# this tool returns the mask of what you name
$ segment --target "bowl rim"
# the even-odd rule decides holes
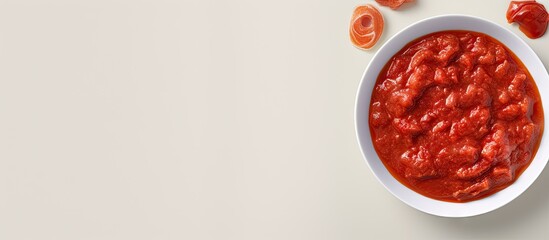
[[[466,21],[486,26],[501,34],[505,39],[490,35],[512,50],[528,69],[538,87],[538,91],[542,92],[539,81],[549,81],[549,74],[538,56],[524,40],[508,29],[503,27],[498,24],[486,19],[474,16],[461,14],[445,14],[426,18],[411,24],[401,30],[388,39],[377,51],[369,62],[363,74],[356,94],[354,115],[356,136],[363,158],[377,180],[394,196],[406,204],[420,211],[433,215],[443,217],[470,217],[490,212],[503,206],[515,199],[528,189],[541,173],[549,160],[549,144],[547,137],[547,129],[543,131],[540,144],[537,152],[529,166],[514,183],[492,195],[475,201],[460,203],[446,202],[426,197],[406,187],[399,182],[389,173],[389,180],[387,177],[388,171],[379,159],[372,145],[369,127],[369,109],[374,82],[370,84],[366,78],[374,73],[376,79],[381,69],[395,53],[404,47],[406,43],[425,35],[434,32],[449,30],[465,30],[481,32],[479,30],[469,29],[474,27],[469,27],[458,29],[450,27],[446,27],[444,22],[449,20]],[[426,33],[412,33],[410,39],[399,45],[395,42],[405,34],[412,31],[420,26],[432,23],[442,25],[441,29],[434,30]],[[540,93],[542,107],[549,104],[549,95],[545,97]],[[505,42],[519,44],[515,48],[523,51],[519,54]],[[518,55],[529,55],[528,63]],[[543,125],[547,127],[548,118],[544,116]],[[380,69],[371,70],[375,63]],[[387,60],[381,63],[377,60],[387,58]],[[398,45],[390,50],[391,45]],[[537,69],[534,75],[533,69]],[[372,86],[366,89],[366,85]],[[378,168],[381,163],[382,169]],[[366,149],[369,145],[370,149]]]

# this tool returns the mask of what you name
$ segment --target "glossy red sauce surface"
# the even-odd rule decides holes
[[[411,42],[391,58],[379,75],[371,99],[369,121],[374,147],[378,155],[391,174],[404,185],[425,196],[443,201],[462,202],[475,200],[492,194],[510,185],[530,163],[538,148],[543,128],[543,112],[538,90],[528,71],[510,50],[496,40],[481,33],[461,31],[444,31],[422,37]]]
[[[526,35],[530,38],[534,39],[543,36],[546,31],[549,21],[549,15],[545,8],[542,4],[538,3],[534,0],[530,1],[511,1],[507,12],[506,17],[509,23],[516,22],[519,24],[519,29]]]

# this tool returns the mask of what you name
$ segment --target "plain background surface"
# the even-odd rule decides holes
[[[349,20],[355,6],[373,1],[280,0],[190,1],[149,0],[145,1],[1,0],[0,5],[0,239],[189,239],[462,239],[485,239],[530,238],[546,236],[549,222],[549,174],[546,170],[529,190],[507,206],[486,215],[463,219],[445,219],[421,213],[400,202],[379,184],[363,160],[354,133],[353,112],[356,89],[366,66],[376,50],[360,51],[351,45],[348,36]],[[386,29],[377,47],[404,27],[423,18],[448,13],[468,14],[489,19],[513,31],[526,40],[549,67],[549,34],[538,40],[529,40],[513,25],[506,24],[505,15],[509,0],[461,1],[417,0],[398,11],[380,8],[386,19]]]

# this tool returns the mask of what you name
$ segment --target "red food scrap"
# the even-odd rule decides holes
[[[549,15],[543,4],[538,3],[534,0],[530,1],[511,1],[506,15],[507,19],[509,23],[515,22],[519,24],[519,29],[528,37],[534,39],[538,38],[544,35],[546,31],[549,21]]]
[[[373,47],[377,42],[381,36],[383,31],[384,25],[384,21],[382,16],[380,12],[373,5],[367,4],[368,5],[359,6],[356,8],[352,16],[350,26],[350,37],[352,42],[356,47],[367,50]]]
[[[389,7],[394,10],[398,9],[399,7],[405,3],[409,2],[413,2],[413,0],[376,0],[380,5]]]

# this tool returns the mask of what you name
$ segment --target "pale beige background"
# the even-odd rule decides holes
[[[378,183],[363,160],[355,139],[353,120],[354,97],[361,75],[376,49],[366,52],[355,49],[348,41],[348,23],[354,7],[370,1],[285,0],[183,1],[151,0],[76,1],[72,0],[0,0],[0,239],[62,239],[286,239],[497,239],[547,236],[549,222],[549,175],[546,170],[526,193],[504,208],[482,216],[465,219],[444,219],[421,213],[401,203]],[[386,19],[386,30],[378,46],[402,28],[425,17],[448,13],[463,13],[490,19],[523,36],[516,27],[507,24],[504,18],[508,0],[464,1],[418,0],[399,11],[380,8]],[[537,40],[526,40],[549,66],[549,35]]]

